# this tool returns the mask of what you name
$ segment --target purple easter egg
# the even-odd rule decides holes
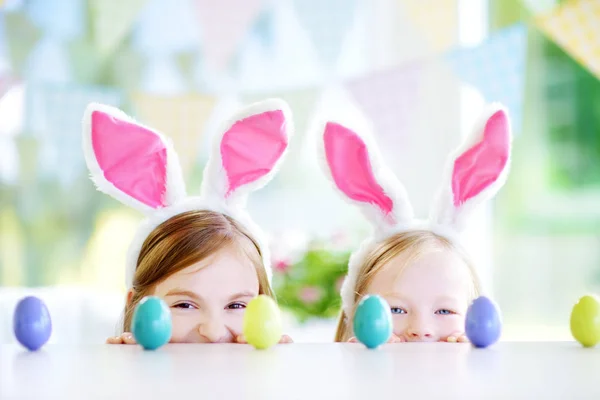
[[[13,318],[13,323],[14,333],[18,341],[25,347],[31,351],[35,351],[42,347],[48,340],[51,334],[52,328],[51,318],[48,310],[44,302],[36,297],[30,296],[22,299],[16,306]]]
[[[470,341],[475,347],[484,348],[494,344],[500,338],[502,326],[500,311],[493,301],[483,295],[474,300],[468,309],[465,322],[465,332]]]

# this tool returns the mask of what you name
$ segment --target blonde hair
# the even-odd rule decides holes
[[[157,284],[163,281],[170,276],[208,257],[224,248],[232,246],[248,257],[256,270],[259,283],[259,294],[264,294],[274,298],[262,259],[261,250],[257,242],[244,227],[235,220],[223,214],[212,211],[203,210],[181,213],[160,224],[145,240],[140,251],[133,280],[132,295],[125,305],[123,324],[124,331],[130,331],[133,313],[137,304],[146,296],[152,293]]]
[[[457,253],[469,268],[473,282],[472,292],[470,293],[471,299],[477,297],[481,291],[480,284],[471,261],[462,249],[444,237],[427,230],[419,230],[399,233],[386,239],[375,246],[366,256],[359,272],[354,290],[355,295],[353,304],[355,308],[376,274],[380,272],[386,264],[399,255],[406,255],[405,261],[398,273],[424,254],[433,250],[442,249],[453,251]],[[347,341],[352,334],[351,315],[346,315],[346,311],[342,310],[339,317],[335,338],[335,342]]]

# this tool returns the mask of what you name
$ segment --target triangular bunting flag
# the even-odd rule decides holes
[[[547,15],[542,16],[537,19],[537,25],[554,41],[576,60],[588,69],[600,80],[600,0],[576,0],[566,2]]]
[[[254,23],[252,28],[252,32],[258,39],[264,48],[270,48],[274,41],[275,33],[275,23],[273,15],[273,11],[271,9],[267,9],[262,12],[257,18]]]
[[[155,57],[148,57],[145,63],[140,86],[140,90],[147,93],[166,94],[170,95],[190,92],[188,87],[187,89],[185,80],[174,58],[175,57],[159,55]]]
[[[97,86],[86,86],[47,84],[29,84],[26,89],[26,96],[25,125],[27,132],[31,132],[39,141],[41,145],[39,156],[40,171],[48,176],[57,177],[62,185],[68,185],[79,176],[85,173],[86,169],[82,155],[81,130],[81,119],[85,109],[90,102],[99,102],[120,107],[123,101],[123,93],[116,89]]]
[[[140,11],[149,0],[129,0],[125,1],[119,0],[89,0],[89,5],[90,9],[94,41],[103,55],[107,55],[115,50],[130,31]]]
[[[29,0],[24,4],[27,13],[34,24],[45,34],[50,36],[56,39],[67,40],[73,39],[82,35],[84,30],[85,18],[85,5],[84,0]]]
[[[309,35],[320,59],[325,65],[330,66],[335,65],[340,55],[346,34],[352,25],[357,4],[357,0],[294,0],[294,6],[298,19]]]
[[[128,46],[123,46],[114,53],[109,67],[110,75],[110,84],[129,90],[140,88],[139,87],[142,77],[143,68],[146,63],[143,56],[130,47]]]
[[[189,174],[197,161],[206,123],[212,115],[216,101],[213,97],[194,94],[177,96],[162,96],[146,93],[135,93],[132,97],[135,114],[139,122],[158,130],[172,140],[180,161],[184,174]]]
[[[402,12],[419,30],[434,51],[444,51],[452,47],[457,43],[458,37],[458,0],[405,0],[400,3]]]
[[[24,74],[29,81],[39,83],[39,82],[56,83],[67,83],[71,82],[73,77],[68,49],[60,39],[56,39],[51,36],[44,36],[36,45],[32,50],[28,59]]]
[[[221,0],[217,1],[211,0],[195,0],[197,8],[198,19],[201,31],[201,36],[203,56],[211,67],[220,70],[226,68],[240,45],[242,40],[263,8],[264,0]]]
[[[4,15],[5,21],[5,35],[7,41],[8,51],[11,61],[12,68],[18,73],[21,74],[27,62],[31,50],[42,36],[40,30],[34,26],[32,22],[25,16],[19,13],[7,13]]]
[[[522,23],[499,31],[477,47],[458,49],[447,54],[446,59],[461,80],[473,86],[481,92],[487,102],[497,101],[503,103],[510,111],[514,129],[518,132],[521,128],[522,124],[524,81],[526,71],[527,39],[527,28]]]
[[[196,66],[197,60],[199,56],[196,52],[185,52],[175,55],[175,61],[176,65],[181,74],[181,75],[185,82],[188,87],[194,87],[194,67]]]
[[[199,42],[199,28],[195,12],[193,0],[180,0],[175,3],[171,0],[151,0],[140,14],[138,22],[133,32],[132,40],[133,46],[138,52],[148,55],[171,55],[175,53],[191,51],[197,49]]]
[[[9,73],[5,72],[1,77],[0,75],[0,101],[9,90],[19,83],[19,80]]]
[[[97,81],[105,66],[102,64],[102,58],[95,48],[94,44],[88,38],[78,38],[78,39],[71,41],[67,44],[69,55],[69,61],[72,68],[73,77],[76,82],[83,84],[91,84]]]
[[[418,104],[418,99],[424,73],[425,64],[418,62],[413,62],[390,70],[382,71],[348,82],[346,86],[359,107],[365,114],[373,126],[374,134],[381,146],[392,148],[406,148],[414,118],[414,112]]]

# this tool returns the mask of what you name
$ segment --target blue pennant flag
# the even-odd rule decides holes
[[[460,79],[478,89],[488,102],[496,101],[503,103],[508,108],[512,121],[513,129],[518,132],[522,127],[522,122],[524,90],[524,82],[526,70],[527,38],[527,27],[522,24],[518,24],[499,31],[477,47],[469,48],[463,48],[447,53],[446,58]]]
[[[320,59],[326,66],[331,66],[336,64],[340,55],[346,34],[353,24],[355,11],[358,5],[356,0],[331,0],[327,1],[319,0],[294,0],[294,7],[298,19],[309,35]]]
[[[124,96],[120,90],[112,88],[97,86],[87,86],[56,84],[29,84],[26,90],[25,126],[27,133],[37,138],[41,146],[39,155],[40,171],[44,177],[56,179],[63,185],[68,186],[78,177],[86,173],[82,147],[82,118],[85,109],[90,102],[97,102],[120,107],[123,102]]]

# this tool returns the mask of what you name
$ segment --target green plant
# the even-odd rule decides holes
[[[293,314],[302,322],[314,317],[321,318],[332,318],[339,312],[341,301],[339,293],[341,285],[346,274],[349,257],[349,252],[343,252],[327,248],[313,243],[297,262],[291,263],[282,260],[274,263],[274,271],[273,284],[280,307],[289,311]]]

